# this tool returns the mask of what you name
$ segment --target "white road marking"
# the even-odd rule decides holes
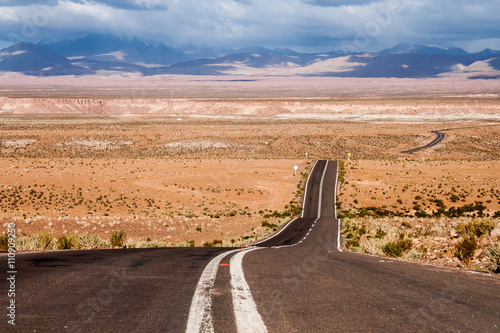
[[[336,196],[337,190],[338,176],[338,174],[339,166],[337,161],[336,175],[334,189],[335,189],[335,193],[336,197],[335,198],[334,213],[334,217],[337,218],[336,200],[337,194]]]
[[[242,258],[247,253],[261,248],[254,248],[252,249],[238,253],[231,258],[230,264],[231,286],[231,290],[233,301],[233,305],[237,329],[237,333],[263,333],[268,331],[257,309],[249,287],[244,277],[242,265]]]
[[[318,206],[318,213],[317,217],[320,218],[321,216],[321,212],[322,194],[324,178],[328,167],[328,162],[327,160],[322,176],[320,184],[320,188]]]
[[[294,244],[289,245],[275,246],[273,248],[293,247],[294,246],[301,244],[308,236],[314,227],[318,219],[316,219],[310,228],[305,236],[298,242]]]
[[[211,308],[212,304],[212,291],[220,262],[224,257],[231,253],[239,251],[239,249],[235,249],[221,254],[214,258],[210,262],[205,268],[198,282],[192,301],[190,309],[186,331],[186,333],[214,333],[212,314]]]
[[[242,262],[243,257],[247,252],[262,249],[257,247],[244,251],[238,249],[225,252],[212,259],[205,268],[198,282],[192,301],[187,324],[186,333],[214,333],[212,313],[212,292],[220,261],[226,256],[237,251],[241,251],[233,256],[230,261],[231,289],[236,324],[238,333],[266,333],[267,329],[258,311],[254,301],[248,284],[245,279],[243,271]],[[329,161],[327,161],[321,178],[318,208],[318,216],[304,238],[297,243],[289,246],[294,246],[303,242],[308,236],[320,217],[323,185],[325,176]],[[303,205],[304,208],[307,195],[307,188],[310,177],[309,176],[305,186]],[[340,245],[340,219],[339,221],[339,232],[337,242],[338,244],[337,249],[342,252]],[[279,234],[295,220],[295,218],[271,238]],[[337,177],[335,181],[335,189],[337,185],[338,169],[337,164]],[[318,161],[316,161],[311,170],[312,175],[312,172]],[[258,244],[269,239],[269,238],[254,244]],[[335,217],[337,216],[336,207],[335,208]],[[304,209],[301,216],[304,217]]]
[[[303,203],[302,205],[303,209],[301,214],[301,218],[305,217],[304,216],[305,201],[307,196],[307,192],[308,184],[310,177],[313,172],[313,170],[318,162],[320,160],[316,160],[316,161],[312,168],[311,169],[310,173],[305,185],[305,189],[303,199]]]
[[[296,218],[289,222],[281,229],[275,234],[269,237],[252,244],[250,245],[253,246],[254,246],[273,238],[274,237],[278,235],[282,232],[291,224],[296,220],[298,219]]]
[[[343,252],[342,248],[341,250],[341,246],[340,243],[341,245],[340,239],[341,233],[340,229],[341,229],[340,219],[338,219],[338,230],[337,245],[337,249],[339,252]]]
[[[337,249],[339,252],[343,252],[343,250],[341,248],[341,222],[339,218],[338,220],[338,230],[337,245]],[[335,194],[337,193],[338,175],[338,173],[339,167],[337,162],[337,167],[336,174],[334,190],[335,188]],[[337,220],[336,198],[335,197],[334,214],[334,216]]]
[[[298,219],[296,218],[287,223],[281,230],[280,230],[275,234],[270,237],[267,238],[252,244],[252,246],[254,246],[273,238],[274,237],[278,235],[282,232],[296,220]],[[305,201],[307,196],[307,190],[310,177],[315,167],[319,160],[316,160],[316,161],[311,169],[310,174],[307,180],[305,185],[305,189],[303,198],[303,202],[302,206],[304,209],[305,205]],[[302,210],[301,217],[302,219],[304,216],[304,210]]]

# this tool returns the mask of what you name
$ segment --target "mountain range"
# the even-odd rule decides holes
[[[42,76],[65,75],[88,75],[120,73],[138,73],[146,76],[168,74],[199,75],[251,75],[365,77],[388,77],[411,78],[431,77],[455,73],[464,73],[470,78],[500,78],[500,51],[486,49],[477,53],[469,53],[459,48],[444,48],[437,45],[410,44],[405,42],[379,52],[348,52],[336,51],[324,53],[301,53],[285,48],[270,49],[258,46],[239,49],[223,48],[173,48],[159,42],[148,41],[138,37],[122,37],[114,35],[93,34],[84,37],[53,42],[42,41],[37,44],[18,42],[0,51],[0,72],[19,72],[28,75]]]

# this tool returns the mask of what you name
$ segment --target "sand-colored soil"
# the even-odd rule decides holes
[[[352,160],[345,163],[346,174],[345,176],[346,182],[343,187],[341,197],[342,207],[357,212],[363,207],[379,207],[391,211],[393,216],[397,213],[413,216],[416,205],[420,205],[425,212],[431,214],[439,208],[434,201],[439,198],[447,208],[480,202],[488,208],[483,212],[491,217],[496,211],[500,211],[500,189],[498,185],[500,178],[500,170],[497,160],[491,161],[431,161],[414,158],[403,158],[395,160],[376,161],[364,160]]]
[[[359,240],[359,246],[352,249],[356,251],[385,255],[383,248],[388,242],[397,242],[402,237],[412,242],[412,249],[403,254],[404,259],[422,260],[432,264],[464,267],[455,255],[455,247],[462,239],[458,232],[460,224],[477,223],[485,223],[496,227],[490,230],[491,234],[482,235],[477,241],[478,245],[471,262],[470,268],[481,271],[493,271],[497,268],[489,259],[486,250],[491,243],[500,241],[500,190],[498,186],[500,175],[498,160],[458,161],[433,161],[410,158],[404,159],[374,161],[366,160],[354,160],[345,163],[345,182],[342,187],[340,197],[342,215],[352,217],[344,223],[353,223],[365,228],[366,232]],[[454,213],[464,206],[475,208],[471,211],[466,210],[460,215],[445,215],[455,208]],[[377,235],[378,230],[383,230],[383,235]]]
[[[262,231],[263,215],[275,210],[282,211],[294,196],[299,177],[294,177],[292,168],[295,162],[302,169],[307,165],[302,161],[280,160],[245,161],[241,160],[221,161],[217,160],[175,161],[164,159],[24,159],[1,158],[0,163],[0,211],[4,224],[12,220],[17,221],[17,233],[29,235],[43,233],[57,236],[85,233],[97,234],[106,240],[114,230],[125,230],[130,241],[149,238],[173,244],[192,239],[198,245],[218,239],[225,241],[245,235],[251,235]]]
[[[446,132],[447,138],[439,146],[410,155],[428,159],[496,159],[500,157],[500,124],[495,122],[446,121],[405,123],[387,121],[357,122],[319,120],[239,119],[188,119],[166,118],[144,119],[140,118],[124,119],[108,116],[0,115],[0,156],[15,158],[21,157],[38,158],[148,158],[193,159],[206,158],[229,159],[304,159],[306,151],[311,158],[334,159],[346,159],[349,152],[354,159],[390,159],[404,157],[400,152],[429,142],[434,138],[433,129],[457,128]]]

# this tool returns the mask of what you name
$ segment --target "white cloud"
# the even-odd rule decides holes
[[[328,50],[341,48],[374,50],[389,47],[401,41],[435,43],[449,46],[454,43],[472,44],[478,40],[489,41],[500,35],[500,27],[497,16],[500,11],[500,1],[458,0],[358,0],[354,1],[334,0],[125,0],[52,0],[47,1],[29,0],[14,1],[0,0],[0,40],[7,40],[9,32],[21,37],[31,23],[33,29],[26,39],[33,42],[43,39],[55,39],[98,32],[125,33],[152,39],[159,39],[173,45],[185,45],[189,44],[236,47],[254,45],[289,47],[300,49]]]

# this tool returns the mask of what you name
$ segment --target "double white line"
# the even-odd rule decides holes
[[[263,248],[254,247],[246,250],[237,249],[225,252],[212,259],[205,268],[198,282],[191,304],[186,331],[186,333],[214,333],[212,313],[212,303],[213,289],[220,261],[225,257],[235,252],[239,252],[231,258],[230,262],[231,290],[235,319],[238,333],[266,333],[267,329],[258,311],[247,282],[245,279],[242,264],[243,257],[246,253]],[[315,222],[307,234],[298,244],[299,244],[308,236],[321,214],[322,190],[325,176],[328,165],[327,161],[321,178],[320,187],[320,193],[318,205],[318,216]],[[304,200],[304,205],[307,196],[308,179],[305,187]],[[311,174],[316,165],[317,161],[311,170]],[[277,234],[284,230],[290,223]],[[302,218],[305,212],[302,211]]]
[[[212,313],[212,303],[213,289],[218,269],[221,260],[228,255],[240,251],[232,257],[230,263],[231,291],[236,324],[238,333],[244,333],[248,332],[263,333],[267,332],[267,328],[258,312],[249,287],[245,279],[242,266],[242,261],[243,257],[246,253],[262,248],[252,248],[248,250],[232,250],[221,254],[211,260],[204,270],[197,285],[191,304],[186,331],[186,333],[214,333]]]

